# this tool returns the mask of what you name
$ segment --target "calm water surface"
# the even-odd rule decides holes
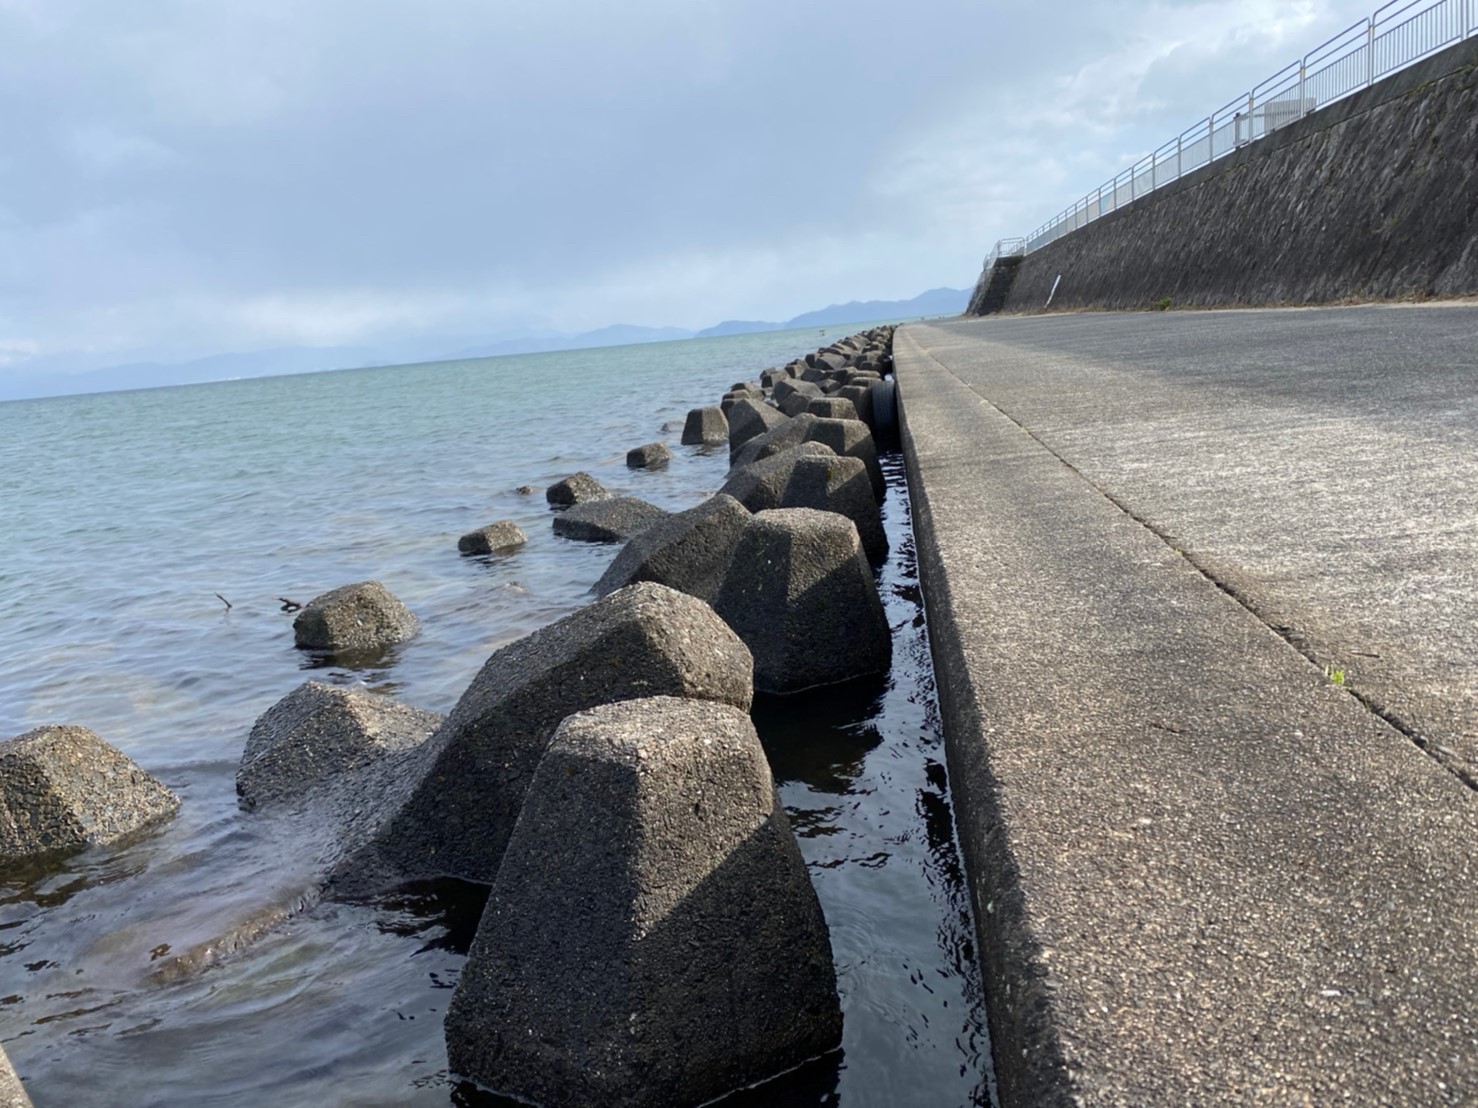
[[[447,1077],[441,1022],[486,892],[447,881],[376,904],[309,903],[284,875],[300,869],[266,821],[237,810],[234,768],[253,720],[308,676],[372,689],[446,712],[491,651],[577,608],[615,550],[553,538],[544,498],[515,492],[586,468],[609,487],[676,510],[694,505],[723,484],[728,456],[680,445],[664,428],[730,385],[816,346],[816,332],[791,332],[0,404],[0,737],[53,721],[84,724],[121,748],[182,795],[184,810],[175,822],[119,849],[89,851],[43,871],[0,874],[0,1038],[38,1105],[428,1105],[500,1103]],[[894,552],[879,578],[895,634],[895,672],[878,686],[758,705],[755,715],[830,925],[845,1010],[844,1051],[733,1104],[985,1105],[989,1053],[951,817],[900,465],[893,459],[885,514]],[[278,598],[302,601],[343,582],[380,578],[422,618],[423,633],[373,669],[307,669]],[[531,537],[527,548],[501,559],[459,558],[459,534],[499,518],[514,518]],[[664,438],[678,455],[664,472],[627,471],[626,448]],[[170,972],[175,957],[193,950],[206,965],[195,973]]]

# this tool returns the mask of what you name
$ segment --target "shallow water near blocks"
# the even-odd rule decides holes
[[[269,818],[238,811],[233,775],[251,723],[306,678],[367,688],[431,710],[448,711],[491,651],[586,604],[614,549],[553,540],[544,498],[515,492],[584,469],[610,488],[676,511],[696,504],[724,483],[728,450],[680,446],[664,471],[628,471],[624,451],[761,366],[782,363],[815,344],[811,332],[301,377],[0,406],[2,472],[36,501],[4,535],[8,591],[0,599],[0,714],[7,737],[51,719],[75,719],[117,745],[182,796],[178,819],[114,851],[83,851],[56,868],[0,875],[0,1037],[37,1104],[155,1103],[382,1105],[500,1104],[449,1076],[441,1023],[487,890],[446,883],[370,903],[313,902],[311,860],[283,846]],[[841,688],[757,708],[758,726],[830,927],[845,1010],[843,1051],[723,1103],[738,1105],[971,1105],[988,1103],[988,1052],[964,885],[955,850],[898,464],[891,461],[887,525],[894,554],[879,572],[896,650],[892,678],[864,690]],[[296,652],[280,596],[303,602],[333,585],[380,575],[423,622],[423,634],[364,665]],[[525,527],[530,545],[505,558],[460,558],[456,536],[501,517]],[[59,456],[26,449],[27,437],[65,434],[111,463],[82,481]],[[47,558],[72,521],[109,540]],[[315,420],[322,434],[305,442],[301,421]],[[562,421],[580,436],[549,436]]]

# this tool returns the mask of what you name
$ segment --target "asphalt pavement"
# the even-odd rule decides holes
[[[894,344],[920,556],[963,847],[971,874],[1003,1104],[1478,1103],[1478,391],[1478,305],[993,317],[901,329]]]

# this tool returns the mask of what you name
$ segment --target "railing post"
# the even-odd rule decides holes
[[[1300,59],[1299,66],[1299,82],[1298,86],[1299,118],[1307,114],[1306,99],[1306,57]]]
[[[1248,121],[1247,136],[1247,142],[1250,143],[1254,140],[1256,136],[1254,114],[1255,98],[1255,93],[1250,91],[1248,95],[1248,108],[1247,117]]]
[[[1373,13],[1368,19],[1366,48],[1367,54],[1367,85],[1372,84],[1375,78],[1375,63],[1374,52],[1375,30],[1375,17]]]
[[[1176,143],[1176,168],[1175,179],[1179,179],[1183,175],[1182,158],[1183,133],[1177,136]]]
[[[1151,182],[1150,191],[1154,191],[1158,186],[1157,157],[1157,151],[1152,151],[1151,160]]]
[[[1214,160],[1215,153],[1214,148],[1214,133],[1215,129],[1214,122],[1214,116],[1208,118],[1208,155],[1207,164]]]

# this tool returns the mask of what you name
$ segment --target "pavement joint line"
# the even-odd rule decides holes
[[[1038,406],[1005,418],[1016,352],[923,326],[898,335],[899,412],[954,806],[975,921],[1001,1104],[1064,1107],[1222,1103],[1478,1103],[1478,971],[1471,957],[1478,926],[1478,810],[1471,790],[1392,734],[1392,727],[1276,631],[1169,542],[1040,440],[1054,440],[1054,374],[1017,365]],[[1091,419],[1096,400],[1082,389],[1077,412]],[[1235,563],[1211,568],[1240,587]]]
[[[1087,486],[1122,513],[1153,535],[1209,582],[1248,612],[1273,635],[1285,643],[1317,670],[1323,671],[1316,657],[1276,625],[1270,622],[1233,585],[1220,579],[1151,522],[1133,512],[1120,500],[1086,475],[1027,426],[974,389],[947,365],[934,356],[932,349],[915,340],[920,352],[985,405],[1017,427]],[[1402,718],[1379,707],[1352,685],[1341,685],[1339,690],[1354,698],[1361,706],[1403,736],[1425,756],[1448,772],[1467,788],[1478,794],[1478,777],[1444,761],[1431,749],[1432,743]]]

